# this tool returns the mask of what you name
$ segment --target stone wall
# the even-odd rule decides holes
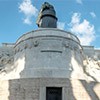
[[[23,36],[18,39],[14,45],[4,45],[4,46],[0,48],[0,65],[1,69],[0,74],[0,100],[46,100],[46,87],[62,87],[62,100],[100,100],[100,58],[100,50],[96,50],[91,46],[86,47],[86,46],[82,48],[77,37],[72,34],[71,33],[56,29],[38,29],[40,30],[33,31],[23,35]]]
[[[100,100],[100,83],[89,81],[91,82],[87,82],[83,80],[74,80],[62,78],[63,79],[59,78],[40,78],[42,79],[38,78],[34,78],[36,79],[30,78],[32,79],[22,79],[10,80],[0,81],[0,100],[46,100],[46,87],[62,87],[62,100]]]
[[[10,66],[13,65],[14,59],[14,48],[13,50],[14,44],[11,44],[3,43],[1,47],[0,45],[0,70],[7,70],[8,69],[9,71]]]
[[[83,47],[83,51],[86,56],[93,59],[98,60],[100,60],[100,49],[93,48],[95,47],[93,46],[81,46]]]
[[[14,63],[16,68],[20,68],[20,66],[24,68],[23,69],[19,74],[20,74],[20,78],[30,78],[34,77],[36,78],[41,77],[45,77],[64,78],[68,78],[72,77],[80,79],[83,79],[84,77],[82,66],[83,66],[82,48],[78,39],[76,36],[68,32],[57,29],[51,28],[47,28],[45,29],[41,29],[27,33],[20,37],[16,42],[14,48],[15,52],[14,59]],[[21,66],[21,62],[23,62],[22,64]]]

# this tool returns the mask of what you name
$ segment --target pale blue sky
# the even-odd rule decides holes
[[[91,45],[96,47],[94,48],[100,48],[100,10],[99,12],[100,6],[100,0],[0,0],[0,43],[15,43],[18,38],[22,35],[30,31],[35,30],[37,29],[36,20],[37,16],[42,4],[46,1],[53,5],[56,11],[56,14],[58,18],[58,28],[62,29],[66,31],[70,31],[78,36],[80,40],[83,45]]]

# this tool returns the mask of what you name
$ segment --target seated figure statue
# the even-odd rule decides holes
[[[57,22],[56,13],[53,6],[48,3],[49,2],[45,2],[42,6],[38,16],[37,22],[36,22],[38,26],[38,27],[43,28],[56,28],[57,26]]]

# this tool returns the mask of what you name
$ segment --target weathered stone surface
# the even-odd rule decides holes
[[[4,43],[2,47],[0,47],[0,68],[1,72],[3,70],[9,70],[9,68],[12,64],[13,66],[14,60],[14,52],[13,47],[14,45],[9,44],[5,43],[5,45]]]
[[[43,99],[46,100],[46,97],[43,95],[41,94],[46,93],[46,87],[62,87],[62,93],[63,93],[62,97],[63,99],[61,100],[99,100],[100,98],[100,83],[94,82],[93,81],[89,82],[88,82],[84,80],[76,80],[72,79],[72,80],[65,78],[34,78],[36,79],[30,78],[32,79],[20,79],[4,81],[5,80],[1,81],[0,82],[0,100],[44,100],[42,99],[40,98],[45,98]]]
[[[100,83],[100,72],[99,55],[99,51],[96,53],[92,46],[92,50],[89,46],[87,47],[83,47],[83,51],[82,49],[82,45],[81,47],[79,41],[77,38],[77,37],[72,34],[68,32],[57,29],[49,29],[45,28],[47,29],[41,29],[34,31],[28,33],[19,38],[13,47],[15,47],[8,50],[8,49],[4,51],[11,52],[9,53],[10,57],[6,57],[7,56],[5,52],[2,52],[3,55],[5,55],[4,57],[8,58],[7,62],[10,58],[11,57],[13,57],[14,60],[11,64],[9,63],[3,65],[5,69],[0,72],[0,79],[4,80],[7,79],[26,78],[34,78],[43,77],[66,78],[70,78],[79,79],[99,81]],[[95,57],[99,60],[98,61],[94,61]],[[91,51],[88,55],[88,50]],[[91,56],[93,52],[94,57],[92,56]],[[13,49],[15,53],[12,52]],[[7,45],[6,48],[8,48]],[[2,59],[1,57],[0,61]],[[83,62],[84,60],[84,64]]]
[[[82,47],[77,37],[70,33],[57,29],[49,29],[45,28],[47,29],[41,29],[34,31],[28,33],[19,38],[15,44],[10,49],[2,47],[0,49],[0,54],[3,55],[0,59],[2,61],[3,58],[7,58],[3,64],[3,68],[0,72],[0,100],[46,100],[46,87],[62,87],[62,100],[99,100],[100,98],[100,67],[100,60],[99,58],[100,52],[90,47]],[[14,58],[13,59],[9,64],[10,57]],[[88,50],[90,50],[89,54],[88,55]],[[1,65],[2,63],[1,61],[0,63]],[[9,57],[7,56],[10,55]]]

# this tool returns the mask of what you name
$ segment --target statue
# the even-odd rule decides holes
[[[53,6],[48,3],[49,2],[45,2],[42,6],[38,16],[37,22],[36,22],[38,26],[38,27],[43,28],[56,28],[57,26],[57,22],[56,13]]]

